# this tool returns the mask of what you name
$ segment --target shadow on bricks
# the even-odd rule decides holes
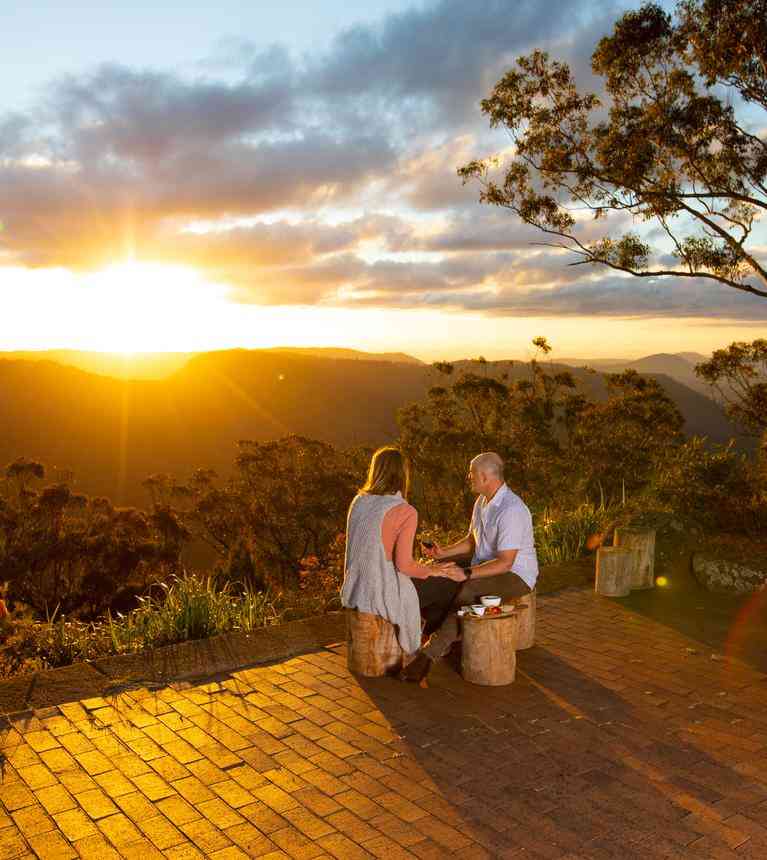
[[[412,802],[419,804],[418,792],[433,791],[450,806],[449,822],[497,857],[528,851],[550,857],[767,857],[767,718],[756,710],[766,701],[761,689],[758,698],[732,695],[752,681],[739,669],[700,662],[690,669],[683,641],[677,644],[677,665],[663,652],[664,665],[649,673],[644,661],[626,656],[652,641],[657,628],[646,620],[632,628],[635,641],[623,640],[629,651],[611,651],[612,636],[624,632],[614,621],[616,604],[596,605],[588,640],[565,628],[556,632],[572,642],[569,650],[556,648],[538,646],[518,655],[517,681],[508,687],[476,687],[464,683],[448,663],[435,667],[427,690],[384,679],[356,679],[364,691],[400,736],[399,751],[419,766],[412,769]]]

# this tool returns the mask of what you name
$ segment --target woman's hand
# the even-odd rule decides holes
[[[449,562],[436,567],[437,572],[436,575],[451,579],[456,582],[464,582],[467,578],[466,574],[462,568],[453,563]]]

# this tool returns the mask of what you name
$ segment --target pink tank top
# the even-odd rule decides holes
[[[385,514],[381,528],[381,536],[387,558],[393,561],[398,571],[413,578],[426,578],[433,575],[433,566],[417,563],[413,557],[413,546],[418,523],[418,517],[416,509],[406,502],[392,508]]]

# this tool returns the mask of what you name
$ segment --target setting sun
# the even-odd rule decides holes
[[[175,344],[202,328],[218,315],[226,304],[225,288],[207,283],[191,268],[146,262],[129,262],[111,266],[84,279],[84,288],[89,295],[85,311],[90,318],[92,332],[99,332],[100,349],[127,355],[166,348]]]

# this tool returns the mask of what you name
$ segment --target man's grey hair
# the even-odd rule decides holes
[[[493,475],[502,481],[504,477],[504,461],[496,452],[483,452],[473,458],[470,465],[474,467],[475,471]]]

